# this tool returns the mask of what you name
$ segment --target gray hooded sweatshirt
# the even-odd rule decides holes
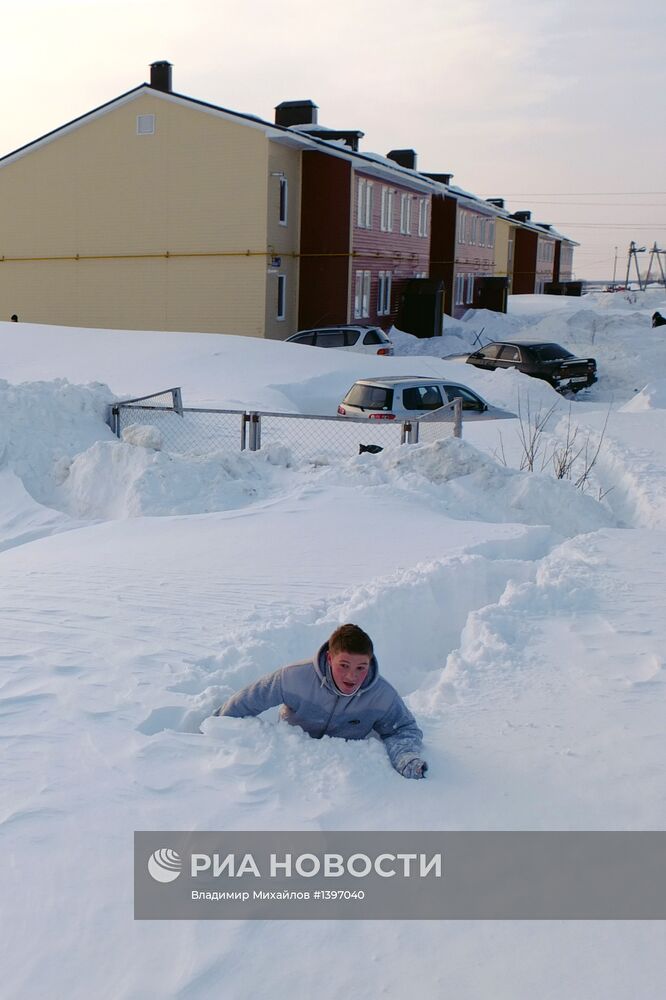
[[[299,726],[315,739],[325,735],[347,739],[363,739],[374,731],[383,741],[393,767],[400,772],[409,761],[421,756],[422,734],[414,718],[393,686],[380,675],[376,657],[372,656],[368,674],[360,688],[351,695],[340,692],[333,681],[327,656],[328,642],[319,649],[314,658],[283,667],[247,686],[231,697],[216,713],[220,716],[242,717],[255,716],[272,707],[281,705],[280,716],[290,724]]]

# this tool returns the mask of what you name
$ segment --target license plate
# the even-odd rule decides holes
[[[577,377],[570,377],[563,380],[564,383],[569,384],[576,383],[587,382],[587,376],[579,376]]]

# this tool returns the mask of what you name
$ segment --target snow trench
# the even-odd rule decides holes
[[[136,728],[147,736],[167,729],[198,733],[202,723],[235,691],[259,677],[314,652],[341,622],[356,622],[371,635],[381,636],[381,648],[375,649],[382,673],[408,701],[415,692],[440,692],[443,668],[458,648],[471,620],[485,609],[497,606],[506,592],[514,593],[537,576],[539,561],[552,546],[552,534],[547,528],[532,528],[528,540],[487,542],[476,551],[420,564],[352,590],[347,596],[314,604],[283,619],[225,635],[219,653],[187,664],[163,692],[164,705],[154,709]],[[444,706],[436,699],[431,702],[437,712]],[[429,701],[419,693],[419,703],[426,707]],[[444,700],[456,698],[452,688]]]

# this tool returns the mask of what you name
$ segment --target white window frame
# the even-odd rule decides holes
[[[401,194],[400,211],[400,233],[404,235],[411,235],[411,195],[404,193]]]
[[[379,271],[377,302],[377,315],[390,315],[391,309],[392,271]]]
[[[279,273],[277,276],[277,293],[276,316],[276,321],[284,321],[286,317],[286,298],[287,276],[283,273]]]
[[[393,232],[393,220],[394,190],[386,186],[382,186],[381,197],[381,220],[380,227],[383,232]]]
[[[370,306],[371,271],[367,270],[360,270],[356,272],[355,281],[354,314],[354,318],[364,318],[369,316]]]
[[[458,243],[464,246],[465,242],[466,232],[465,233],[466,221],[466,212],[461,210],[459,213],[458,232]]]
[[[465,274],[457,274],[455,280],[455,305],[459,306],[464,304]]]
[[[467,273],[466,292],[465,304],[471,304],[473,301],[474,287],[474,283],[475,277],[474,273]]]
[[[288,226],[288,179],[285,177],[279,177],[279,224],[283,226]]]
[[[495,244],[495,220],[491,219],[489,222],[489,234],[488,246],[492,248]]]
[[[424,198],[420,198],[418,204],[418,233],[419,237],[428,237],[428,199]]]
[[[373,182],[363,177],[358,177],[357,202],[357,224],[359,228],[368,229],[372,229],[372,212],[373,190]]]

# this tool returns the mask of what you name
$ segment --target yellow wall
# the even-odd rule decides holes
[[[281,258],[279,267],[269,269],[267,275],[265,324],[266,337],[273,339],[284,339],[296,331],[298,312],[298,296],[300,225],[301,152],[270,141],[268,157],[267,228],[268,244],[274,256]],[[284,274],[286,278],[286,312],[284,321],[276,320],[278,274]],[[279,204],[280,182],[279,173],[284,174],[287,180],[288,199],[287,224],[283,225],[279,220]]]
[[[0,318],[18,313],[20,320],[70,325],[152,329],[218,331],[264,337],[267,307],[267,255],[269,241],[267,221],[272,162],[285,162],[290,172],[290,228],[282,235],[290,247],[297,238],[298,151],[268,152],[274,148],[260,129],[224,120],[192,106],[182,106],[154,92],[138,96],[0,167],[0,269]],[[137,114],[156,114],[156,134],[137,136]],[[294,326],[296,280],[289,283],[294,300],[288,323]],[[87,260],[53,260],[77,255],[113,259]],[[23,261],[7,259],[20,257],[51,259]]]
[[[497,217],[495,224],[495,276],[509,276],[509,294],[512,290],[513,272],[513,259],[510,260],[510,241],[513,240],[515,245],[515,227],[504,219]]]

